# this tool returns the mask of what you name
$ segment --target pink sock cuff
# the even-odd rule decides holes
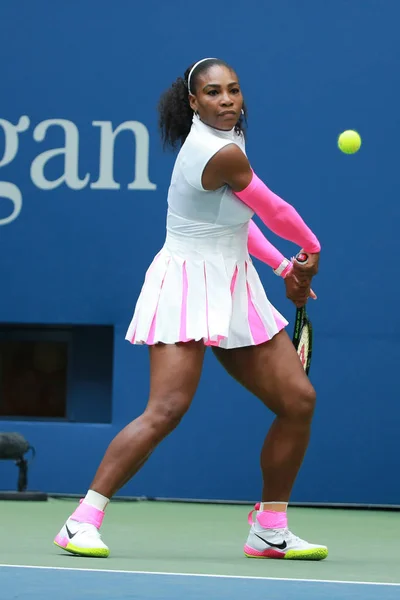
[[[79,522],[89,523],[93,525],[98,529],[100,529],[105,513],[90,505],[85,503],[81,499],[80,504],[73,514],[71,515],[71,519],[75,520]]]
[[[271,511],[267,510],[267,511],[258,512],[256,518],[258,522],[262,527],[270,529],[274,529],[287,528],[287,513],[283,512]]]

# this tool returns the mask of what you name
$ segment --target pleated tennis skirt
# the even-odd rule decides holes
[[[189,238],[171,233],[167,234],[166,242],[149,267],[125,338],[133,344],[144,344],[151,345],[159,343],[169,344],[203,340],[205,345],[222,347],[227,349],[255,345],[268,341],[288,324],[286,320],[269,301],[247,249],[247,228],[243,231],[219,237]]]

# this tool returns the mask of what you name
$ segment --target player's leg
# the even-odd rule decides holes
[[[143,414],[124,428],[114,439],[109,446],[92,483],[90,488],[108,498],[112,497],[124,483],[132,477],[157,445],[177,426],[189,407],[197,387],[201,372],[204,353],[204,345],[198,341],[173,345],[159,345],[150,347],[150,392],[148,404]]]
[[[276,416],[275,420],[265,440],[261,455],[261,466],[263,477],[262,501],[273,502],[278,498],[284,502],[288,502],[295,479],[305,454],[309,439],[311,422],[315,403],[315,392],[308,378],[305,374],[296,352],[286,332],[282,331],[268,342],[255,346],[226,350],[218,348],[212,350],[229,374],[263,402]]]
[[[99,531],[108,501],[142,466],[155,448],[178,424],[190,405],[200,379],[205,349],[202,342],[190,342],[174,345],[156,345],[150,347],[150,394],[145,412],[129,424],[112,440],[99,467],[86,497],[68,520],[56,538],[55,543],[66,550],[77,554],[89,556],[108,556],[109,551],[101,539]]]
[[[274,421],[266,437],[261,453],[261,467],[263,479],[262,503],[248,540],[246,554],[253,556],[261,556],[281,558],[325,558],[327,554],[326,547],[311,545],[287,533],[287,523],[286,510],[292,488],[301,465],[309,442],[311,423],[315,405],[315,391],[304,371],[288,334],[283,330],[266,343],[255,346],[226,350],[218,348],[213,349],[215,354],[228,373],[264,403],[276,416]],[[257,538],[258,529],[268,529],[267,537]],[[272,543],[266,544],[264,539]]]

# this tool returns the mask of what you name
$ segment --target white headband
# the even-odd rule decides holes
[[[210,60],[217,60],[214,58],[205,58],[195,63],[195,64],[190,71],[188,77],[188,90],[190,95],[191,93],[190,82],[193,71],[197,68],[198,65],[205,61]]]

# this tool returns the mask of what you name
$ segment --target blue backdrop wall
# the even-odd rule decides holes
[[[92,415],[96,423],[65,421],[0,421],[0,431],[21,431],[37,449],[37,458],[31,469],[30,488],[53,492],[84,493],[113,434],[144,409],[148,388],[148,356],[145,348],[131,347],[124,339],[145,270],[164,240],[167,189],[174,156],[163,153],[158,136],[156,106],[160,93],[193,62],[205,56],[219,56],[232,64],[239,74],[249,109],[248,152],[254,168],[277,193],[296,206],[324,244],[320,272],[314,284],[319,300],[309,308],[316,332],[311,377],[319,396],[309,451],[293,494],[293,501],[400,503],[398,437],[400,414],[398,401],[399,323],[396,256],[399,216],[398,139],[400,135],[399,111],[400,5],[396,0],[337,0],[330,2],[289,0],[232,2],[229,7],[205,0],[199,5],[151,0],[140,4],[124,2],[38,2],[2,3],[0,11],[0,323],[112,326],[112,420]],[[143,471],[120,492],[125,495],[253,500],[260,498],[259,449],[272,417],[258,402],[227,377],[209,352],[198,394],[182,425],[156,451]],[[263,264],[257,265],[272,301],[292,322],[294,309],[285,298],[283,284]],[[79,373],[81,401],[96,406],[96,395],[109,392],[89,385],[96,365],[96,346],[88,346],[90,369]],[[364,139],[361,151],[353,156],[342,155],[336,147],[337,135],[346,128],[358,129]],[[0,489],[15,488],[15,466],[0,463]],[[290,257],[295,248],[270,234],[270,238]]]

